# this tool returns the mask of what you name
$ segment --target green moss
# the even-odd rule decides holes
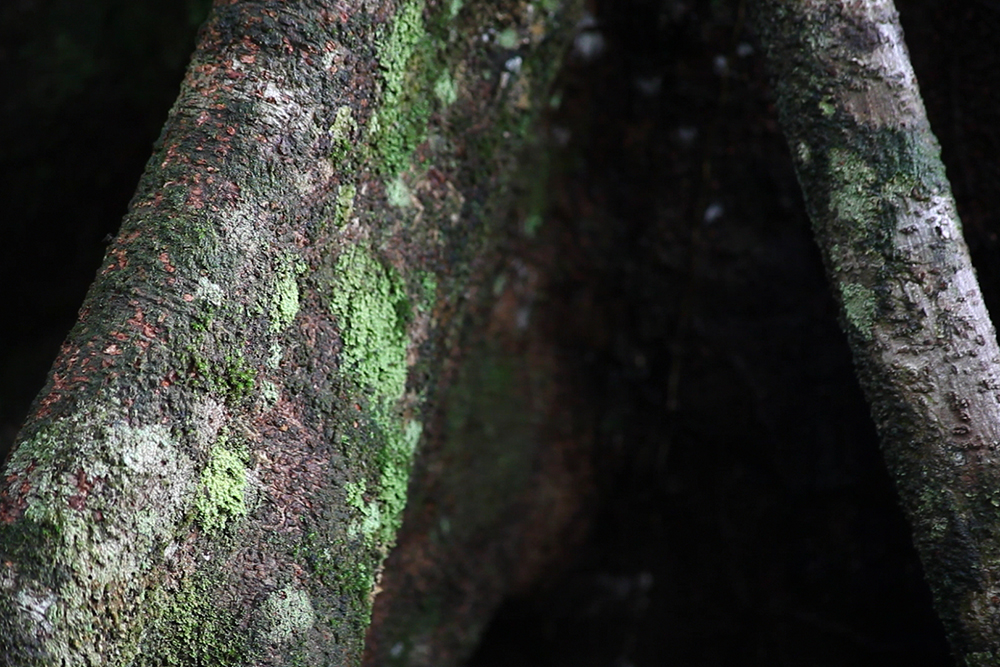
[[[427,271],[419,271],[418,276],[420,291],[421,292],[418,307],[422,311],[427,312],[431,310],[436,302],[438,289],[438,280],[434,273]]]
[[[192,376],[191,381],[193,385],[217,394],[231,404],[237,403],[246,397],[255,388],[256,370],[249,366],[241,356],[228,354],[222,362],[209,359],[198,353],[192,346],[187,351],[189,372]]]
[[[138,667],[232,667],[250,663],[248,632],[241,627],[235,614],[219,604],[206,575],[196,575],[193,579],[186,581],[180,590],[172,594],[162,615],[153,625],[154,630],[149,636],[149,646],[138,655],[133,663]]]
[[[199,491],[195,501],[196,516],[200,524],[207,532],[215,534],[244,518],[247,514],[245,495],[247,485],[246,476],[246,466],[240,453],[226,448],[224,439],[221,439],[211,451],[209,461],[201,476]]]
[[[336,278],[329,305],[341,330],[344,346],[342,354],[346,367],[354,376],[361,387],[372,391],[377,405],[386,405],[402,397],[407,378],[406,355],[407,344],[406,325],[409,315],[409,306],[399,277],[391,267],[386,267],[362,248],[355,246],[345,250],[338,259],[335,268]]]

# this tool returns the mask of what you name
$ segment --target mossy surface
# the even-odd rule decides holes
[[[253,654],[250,634],[246,628],[240,627],[239,615],[219,603],[217,586],[212,584],[213,576],[198,574],[185,581],[179,589],[166,598],[164,593],[159,594],[163,606],[158,617],[152,624],[147,639],[151,640],[137,655],[134,664],[138,667],[235,667],[252,662]]]
[[[345,250],[338,259],[335,269],[336,279],[330,298],[330,308],[340,327],[344,341],[343,358],[348,368],[354,373],[362,387],[371,391],[377,404],[385,405],[400,398],[405,388],[407,374],[406,361],[407,338],[406,329],[409,318],[409,304],[401,280],[392,268],[385,265],[360,247],[352,247]]]
[[[198,494],[195,501],[195,510],[200,525],[209,533],[217,533],[245,518],[248,512],[245,499],[247,485],[245,455],[238,451],[228,447],[224,439],[219,441],[211,451],[208,464],[204,469],[201,476]]]

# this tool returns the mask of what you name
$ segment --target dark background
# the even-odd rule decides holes
[[[560,248],[549,302],[567,319],[562,344],[585,366],[600,417],[595,452],[598,495],[589,538],[570,558],[502,608],[470,665],[556,666],[950,664],[950,658],[856,383],[772,106],[758,49],[737,1],[595,0],[555,91],[559,100],[542,129],[553,152],[549,209],[538,238]],[[0,457],[14,437],[98,266],[108,234],[114,234],[177,88],[207,2],[11,0],[0,5],[0,301],[7,311],[0,332]],[[998,313],[997,177],[1000,5],[984,1],[905,0],[898,5],[933,127],[938,135],[988,305]]]

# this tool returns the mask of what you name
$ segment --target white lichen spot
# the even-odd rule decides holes
[[[397,208],[408,208],[414,203],[409,189],[401,176],[398,176],[388,183],[386,187],[387,200],[390,205]]]
[[[447,70],[444,70],[433,86],[435,95],[444,106],[449,106],[457,100],[458,94],[457,87],[450,74]]]
[[[808,165],[811,160],[811,150],[807,143],[803,142],[799,142],[796,147],[796,153],[800,161],[804,164]]]
[[[270,623],[270,628],[267,633],[267,641],[273,645],[286,642],[308,631],[315,623],[316,615],[307,591],[289,585],[270,594],[261,607],[261,612],[264,620]]]
[[[271,368],[276,369],[279,367],[284,355],[284,349],[279,343],[275,342],[270,345],[269,354],[267,360],[267,365]]]
[[[272,382],[268,380],[262,380],[260,384],[262,397],[264,401],[265,409],[269,409],[276,405],[280,397],[280,393],[278,387]]]
[[[207,278],[208,277],[200,276],[197,282],[197,287],[194,295],[196,299],[205,300],[211,305],[216,307],[221,306],[224,300],[224,293],[221,287]]]
[[[573,53],[585,62],[590,62],[596,60],[604,52],[606,44],[605,38],[601,32],[594,30],[586,30],[575,36],[573,43]]]

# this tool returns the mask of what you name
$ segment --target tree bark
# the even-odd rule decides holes
[[[218,2],[205,26],[179,96],[123,224],[5,467],[0,502],[0,651],[7,665],[135,664],[139,665],[358,664],[384,560],[399,528],[413,457],[432,415],[427,402],[436,395],[478,283],[498,264],[496,250],[518,155],[530,141],[532,120],[559,62],[574,12],[573,3],[538,4],[414,0],[343,3]]]
[[[757,8],[756,24],[774,77],[778,109],[833,289],[841,305],[842,323],[854,352],[856,366],[883,443],[884,455],[913,528],[914,538],[955,654],[964,665],[993,665],[1000,659],[1000,451],[1000,350],[979,290],[936,141],[928,124],[892,1],[844,2],[763,2]]]

